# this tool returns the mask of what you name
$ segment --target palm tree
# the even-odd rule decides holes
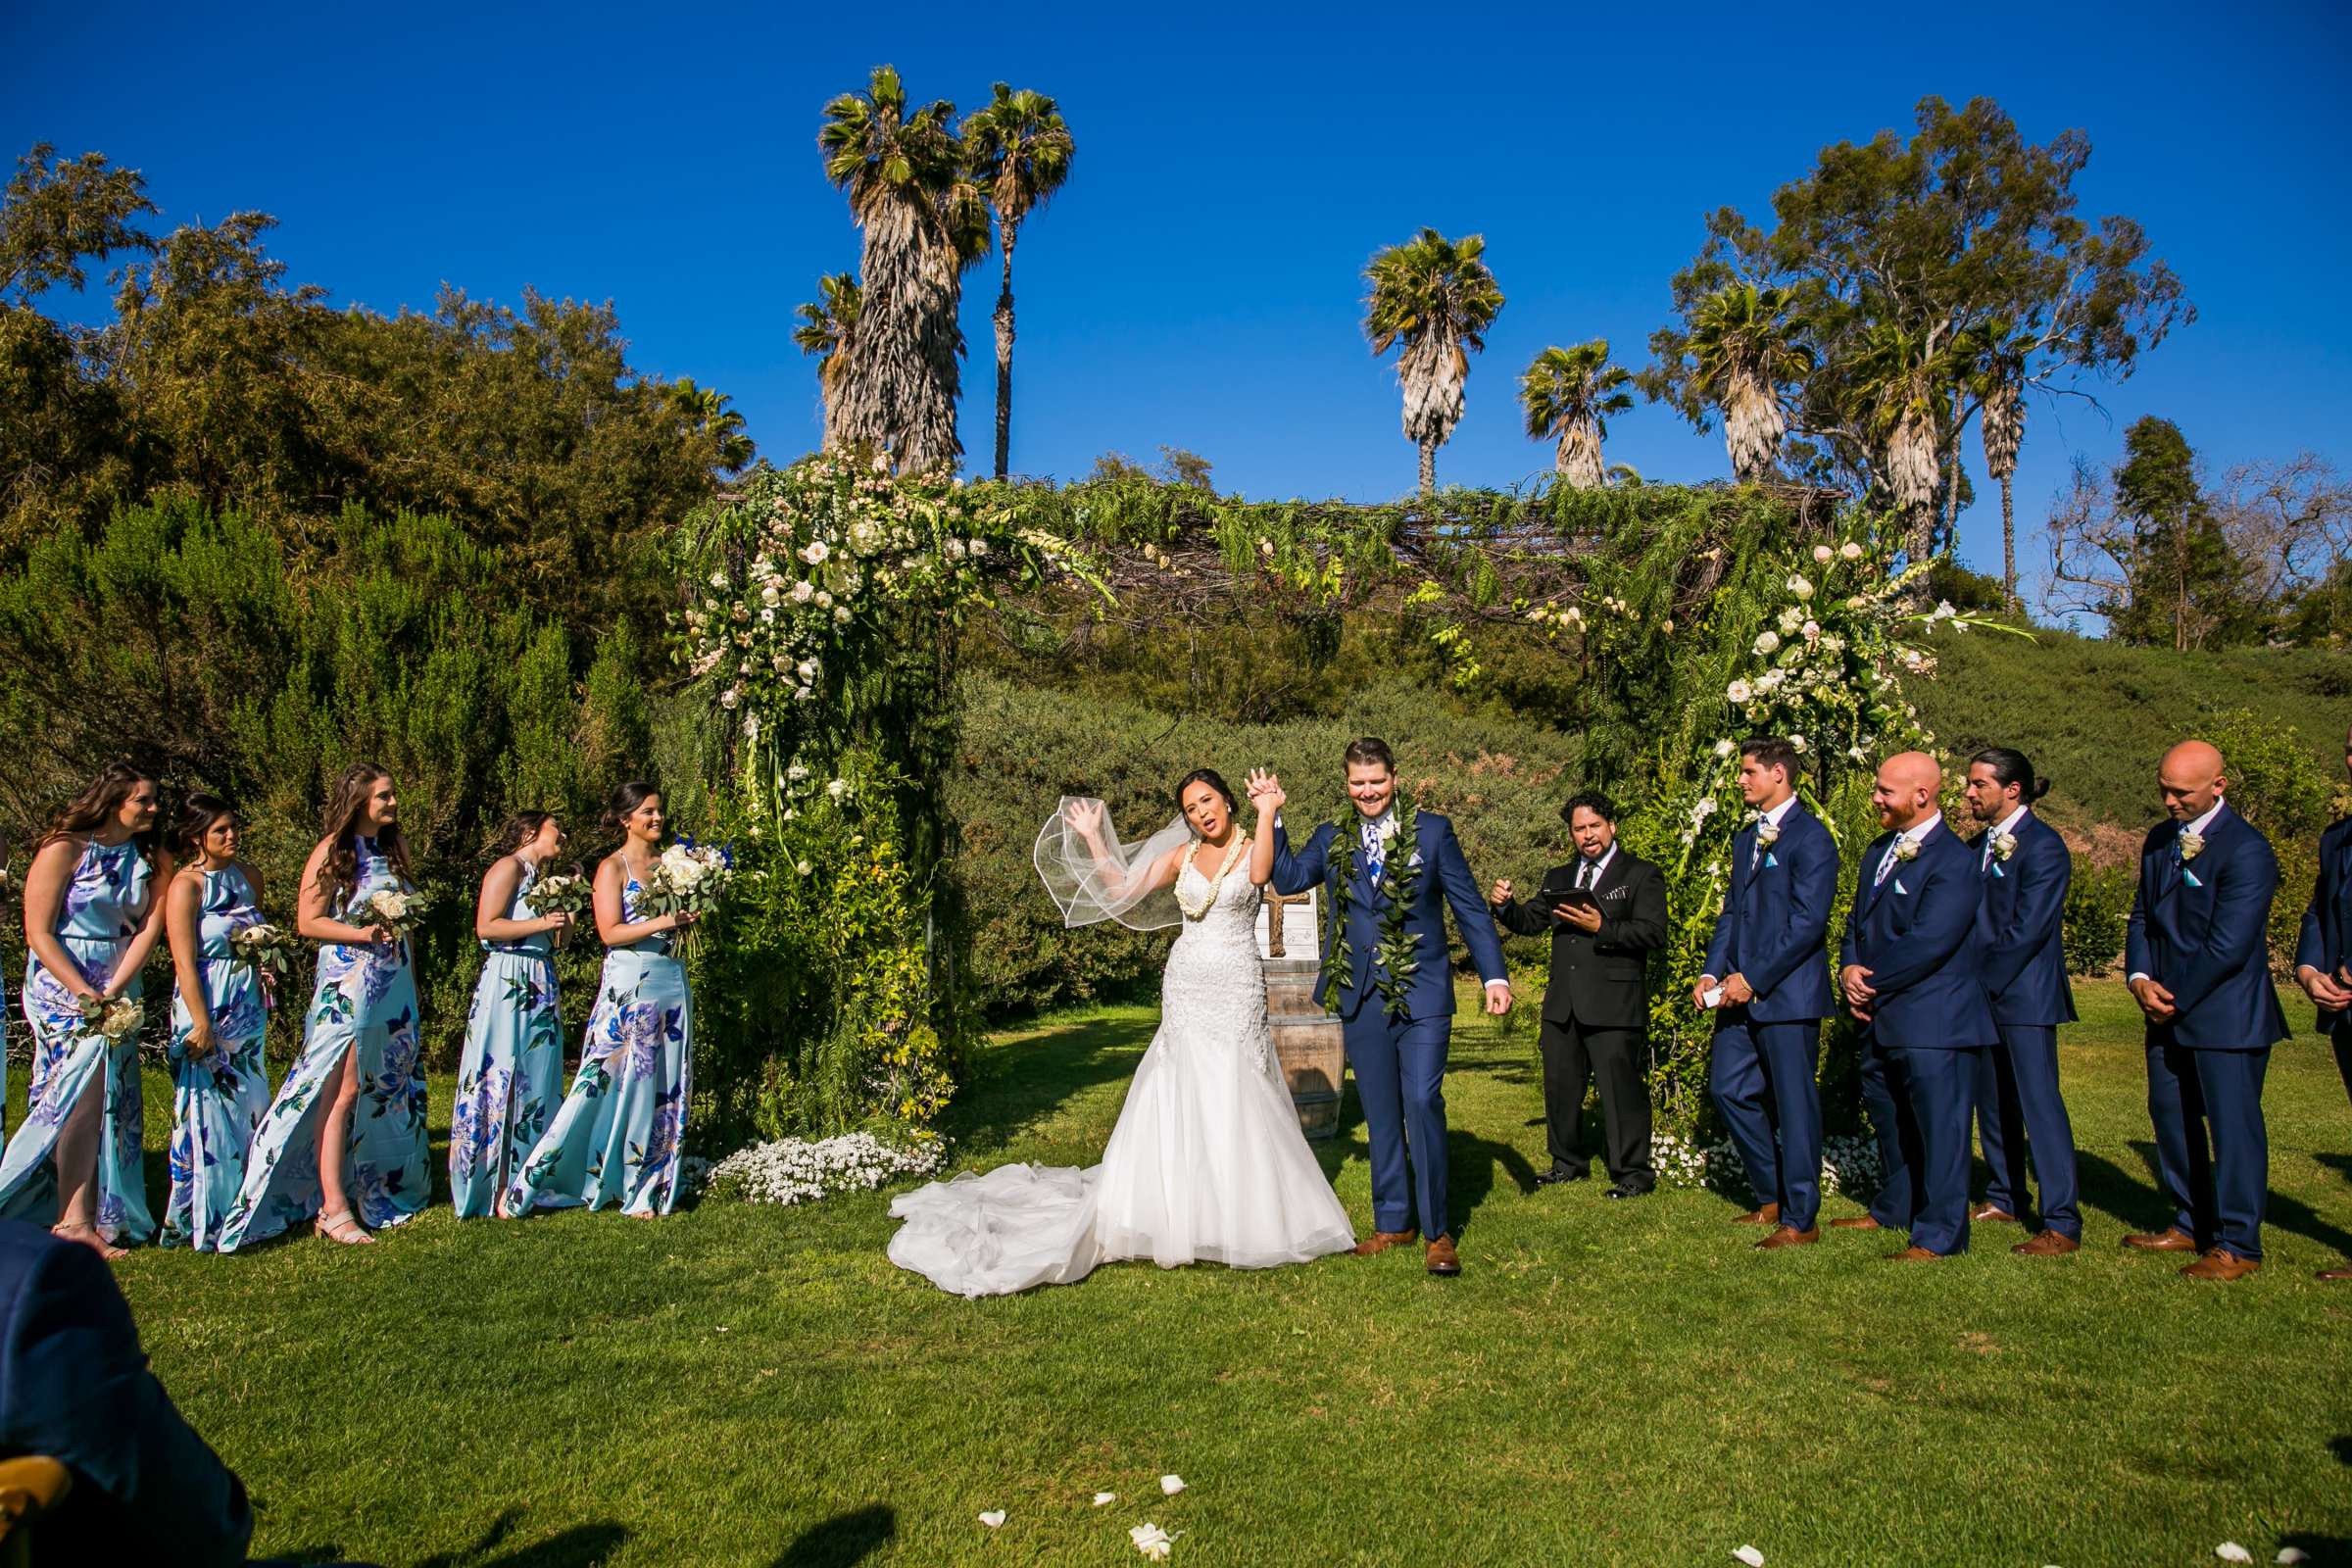
[[[1633,396],[1623,389],[1634,381],[1631,372],[1608,363],[1609,345],[1605,339],[1596,339],[1573,348],[1547,347],[1535,358],[1520,384],[1530,438],[1556,440],[1555,469],[1572,488],[1600,488],[1608,479],[1601,456],[1606,416],[1626,413],[1633,407]]]
[[[1014,341],[1013,258],[1021,223],[1055,192],[1069,175],[1075,146],[1053,98],[1025,89],[1016,92],[998,81],[992,102],[965,120],[964,134],[971,174],[988,195],[996,214],[1004,275],[994,317],[997,362],[995,474],[1000,480],[1007,476],[1012,346]]]
[[[1424,495],[1435,490],[1435,449],[1446,441],[1463,415],[1468,350],[1484,350],[1483,334],[1505,302],[1493,274],[1483,262],[1484,236],[1473,234],[1455,243],[1425,227],[1412,240],[1375,254],[1364,273],[1370,286],[1365,326],[1376,358],[1402,342],[1397,373],[1403,396],[1403,431],[1419,448],[1419,486]]]
[[[793,330],[793,341],[804,353],[817,359],[817,374],[824,412],[824,448],[835,445],[835,405],[840,368],[847,362],[843,351],[859,316],[862,292],[854,274],[846,271],[819,277],[819,300],[801,304],[795,312],[802,323]]]
[[[1818,363],[1813,349],[1800,338],[1787,290],[1742,283],[1731,285],[1699,304],[1686,347],[1696,363],[1695,386],[1699,395],[1722,411],[1728,455],[1739,482],[1754,482],[1772,473],[1787,424],[1781,389],[1811,374]]]
[[[2004,593],[2012,612],[2019,608],[2014,541],[2013,478],[2022,443],[2025,413],[2023,401],[2028,358],[2036,344],[2029,334],[2012,335],[2009,321],[1992,321],[1976,329],[1965,352],[1973,368],[1968,386],[1982,408],[1981,439],[1987,471],[2000,485],[2003,531]]]
[[[942,99],[912,110],[894,67],[874,69],[867,91],[842,94],[827,104],[818,140],[828,177],[846,194],[861,234],[860,302],[856,330],[843,336],[832,369],[838,383],[827,422],[832,445],[872,447],[902,472],[955,466],[961,453],[956,425],[963,343],[957,319],[962,272],[971,258],[973,190],[961,177],[962,152],[952,104]]]
[[[682,378],[668,387],[668,397],[672,408],[689,428],[710,436],[716,446],[718,465],[723,472],[734,473],[751,464],[756,454],[756,446],[745,430],[744,416],[730,406],[730,396],[700,386],[690,378]]]
[[[1926,561],[1934,550],[1934,506],[1941,471],[1937,431],[1940,420],[1949,416],[1950,392],[1960,361],[1950,342],[1939,342],[1937,330],[1916,334],[1897,322],[1884,321],[1871,326],[1854,361],[1854,386],[1862,408],[1864,429],[1882,461],[1882,476],[1904,521],[1904,551],[1912,563]]]

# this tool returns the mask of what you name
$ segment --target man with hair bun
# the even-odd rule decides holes
[[[2301,919],[2293,977],[2318,1009],[2316,1027],[2331,1041],[2335,1060],[2348,1092],[2352,1092],[2352,815],[2330,825],[2320,839],[2319,867],[2312,898]],[[2352,1267],[2338,1266],[2319,1271],[2319,1279],[2335,1282],[2352,1281]],[[2352,773],[2352,729],[2346,730],[2344,761]]]
[[[1976,1089],[1978,1134],[1990,1175],[1984,1200],[1969,1216],[1976,1223],[2015,1223],[2025,1212],[2029,1155],[2038,1185],[2041,1230],[2011,1250],[2034,1257],[2077,1251],[2082,1237],[2074,1139],[2059,1084],[2056,1026],[2077,1019],[2063,950],[2062,916],[2071,881],[2072,858],[2062,838],[2031,808],[2049,787],[2021,752],[1990,747],[1974,755],[1963,793],[1970,814],[1985,827],[1976,844],[1981,899],[1975,937],[1980,977],[1995,1020],[1998,1040],[1979,1059]]]

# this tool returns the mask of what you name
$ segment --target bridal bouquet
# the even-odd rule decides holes
[[[641,907],[652,916],[679,913],[706,915],[716,908],[734,875],[732,858],[722,846],[696,846],[690,839],[682,839],[662,854],[648,879]],[[702,932],[699,924],[678,930],[676,946],[680,956],[691,958],[702,949]]]
[[[419,890],[386,886],[377,889],[359,901],[349,912],[352,923],[362,925],[379,924],[390,927],[405,941],[431,901],[428,895]]]
[[[92,996],[80,999],[79,1010],[86,1031],[96,1033],[111,1047],[136,1038],[144,1022],[144,1008],[140,1002],[126,996],[108,1001]]]
[[[592,906],[592,891],[589,881],[581,875],[566,873],[548,876],[535,883],[523,896],[523,904],[533,912],[540,915],[566,913],[577,917],[586,913]]]

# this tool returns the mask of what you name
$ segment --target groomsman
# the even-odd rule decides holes
[[[1872,801],[1885,833],[1868,849],[1842,940],[1840,986],[1850,1012],[1864,1025],[1860,1083],[1876,1128],[1886,1176],[1867,1215],[1832,1222],[1838,1228],[1909,1230],[1909,1245],[1888,1258],[1920,1262],[1966,1251],[1969,1236],[1970,1119],[1982,1054],[1998,1037],[1979,973],[1975,934],[1982,897],[1973,851],[1946,826],[1937,804],[1942,780],[1936,759],[1914,751],[1888,758],[1878,770]]]
[[[1587,790],[1561,808],[1579,852],[1575,860],[1548,873],[1533,905],[1515,902],[1509,879],[1496,882],[1491,895],[1499,924],[1522,935],[1552,934],[1550,968],[1539,1035],[1550,1168],[1535,1179],[1542,1185],[1587,1178],[1591,1159],[1582,1147],[1582,1110],[1588,1084],[1597,1081],[1612,1200],[1643,1196],[1656,1186],[1650,1158],[1651,1106],[1643,1069],[1649,1007],[1646,957],[1666,941],[1667,891],[1661,869],[1615,844],[1615,809],[1604,795]]]
[[[1978,840],[1977,873],[1983,894],[1975,937],[1978,966],[1998,1032],[1997,1044],[1981,1054],[1976,1090],[1979,1135],[1990,1175],[1985,1202],[1970,1214],[1974,1222],[2014,1222],[2024,1213],[2029,1152],[2038,1185],[2042,1231],[2011,1249],[2025,1255],[2058,1255],[2078,1250],[2081,1240],[2075,1146],[2057,1073],[2057,1026],[2077,1019],[2062,945],[2062,914],[2071,881],[2072,856],[2057,832],[2039,819],[2031,807],[2049,789],[2023,753],[1990,747],[1972,757],[1963,795],[1971,814],[1986,827]]]
[[[2317,1027],[2331,1039],[2335,1059],[2348,1093],[2352,1093],[2352,816],[2332,824],[2321,837],[2319,870],[2312,899],[2302,918],[2295,959],[2295,979],[2318,1008]],[[2319,1278],[2331,1281],[2352,1281],[2352,1266],[2321,1270]],[[2344,761],[2352,773],[2352,729],[2347,730]]]
[[[1710,1094],[1733,1138],[1760,1205],[1737,1222],[1774,1228],[1757,1246],[1772,1249],[1817,1242],[1823,1126],[1817,1080],[1820,1025],[1833,1004],[1824,944],[1838,878],[1838,851],[1828,829],[1793,797],[1799,756],[1788,739],[1759,736],[1740,747],[1740,790],[1756,816],[1734,836],[1728,891],[1692,997],[1698,1007],[1717,1011],[1710,1062]]]
[[[2193,739],[2171,748],[2159,767],[2158,782],[2170,820],[2152,829],[2145,842],[2128,934],[2129,984],[2145,1016],[2150,1107],[2163,1185],[2177,1211],[2173,1224],[2161,1233],[2128,1235],[2124,1244],[2140,1250],[2202,1252],[2183,1272],[2193,1278],[2231,1281],[2256,1271],[2261,1257],[2260,1229],[2267,1198],[2267,1134],[2260,1101],[2271,1046],[2289,1033],[2267,968],[2266,928],[2278,878],[2276,856],[2262,835],[2227,806],[2224,760],[2213,746]]]

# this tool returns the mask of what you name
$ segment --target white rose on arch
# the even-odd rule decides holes
[[[1727,701],[1736,706],[1743,706],[1752,700],[1753,692],[1749,684],[1744,680],[1736,679],[1729,684],[1726,693]]]
[[[1757,636],[1752,646],[1754,653],[1759,656],[1769,656],[1778,650],[1781,644],[1781,639],[1777,632],[1768,629]]]
[[[1814,546],[1812,555],[1817,564],[1826,564],[1834,559],[1834,553],[1830,547],[1825,544]]]
[[[1800,600],[1809,600],[1815,593],[1814,585],[1802,575],[1791,575],[1787,581],[1787,589]]]

